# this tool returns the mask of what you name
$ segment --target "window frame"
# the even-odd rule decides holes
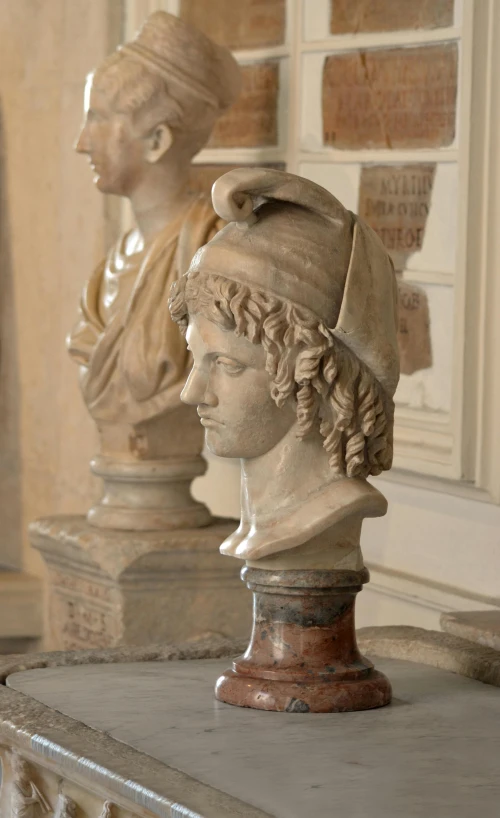
[[[450,493],[477,490],[478,497],[500,503],[500,429],[496,418],[500,418],[500,322],[494,319],[500,312],[500,170],[500,114],[500,94],[495,93],[495,77],[500,77],[500,49],[494,49],[500,38],[500,4],[492,0],[455,0],[456,13],[454,24],[447,28],[332,36],[322,41],[305,41],[304,14],[311,9],[312,0],[287,0],[285,41],[284,45],[233,52],[242,65],[269,59],[280,60],[279,145],[273,148],[205,148],[193,161],[200,164],[236,164],[284,162],[291,173],[299,173],[301,162],[363,162],[456,161],[458,165],[458,223],[455,274],[411,273],[408,279],[415,283],[446,284],[454,289],[454,325],[451,410],[447,413],[396,406],[394,480],[411,483],[419,476],[433,486],[437,477]],[[457,41],[460,47],[457,121],[458,145],[434,150],[399,150],[345,151],[335,157],[330,149],[312,152],[301,150],[300,139],[302,68],[304,54],[431,43]],[[179,12],[179,0],[125,0],[125,37],[130,39],[148,13],[160,7],[174,14]]]

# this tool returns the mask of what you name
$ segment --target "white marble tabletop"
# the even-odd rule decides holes
[[[500,811],[500,690],[445,671],[403,661],[377,659],[377,666],[392,679],[395,701],[387,708],[361,713],[327,714],[270,713],[239,708],[215,702],[212,685],[228,659],[46,668],[16,673],[7,677],[8,686],[173,768],[274,818],[330,818],[340,815],[350,818],[459,818],[498,818]]]

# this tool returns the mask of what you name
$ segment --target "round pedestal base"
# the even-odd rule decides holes
[[[368,577],[368,570],[264,570],[246,566],[241,573],[254,595],[254,621],[250,643],[244,655],[236,659],[217,681],[215,692],[217,700],[233,705],[271,711],[292,712],[340,712],[372,709],[386,705],[391,701],[391,685],[385,676],[374,669],[373,664],[360,654],[356,642],[354,619],[355,597]]]
[[[215,695],[218,700],[232,705],[277,712],[316,713],[341,712],[371,709],[387,705],[391,701],[392,689],[389,681],[381,672],[374,670],[370,671],[366,678],[350,681],[298,683],[254,678],[239,675],[233,670],[227,670],[216,680]]]
[[[100,504],[94,506],[87,512],[87,519],[90,524],[99,528],[130,531],[167,531],[181,529],[192,529],[207,526],[212,522],[212,518],[206,506],[202,504],[197,504],[193,502],[192,506],[179,509],[166,508],[136,508],[115,506]]]
[[[87,512],[87,520],[91,525],[104,529],[135,531],[156,531],[197,528],[209,525],[213,521],[209,511],[205,505],[194,500],[190,492],[191,481],[205,472],[206,464],[201,456],[186,458],[169,458],[153,460],[122,460],[112,457],[98,456],[91,463],[92,472],[104,480],[104,494],[100,501]]]

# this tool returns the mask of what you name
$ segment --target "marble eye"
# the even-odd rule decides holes
[[[240,374],[245,368],[245,366],[233,360],[225,358],[219,357],[216,361],[216,365],[222,367],[227,374],[234,375]]]

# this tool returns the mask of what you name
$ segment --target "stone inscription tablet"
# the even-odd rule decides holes
[[[279,85],[279,66],[276,61],[242,66],[243,89],[240,97],[227,113],[217,121],[211,138],[208,144],[208,148],[231,147],[257,147],[278,145],[277,109]]]
[[[396,270],[401,271],[406,267],[409,256],[422,249],[426,225],[429,212],[436,167],[435,163],[416,163],[402,166],[390,165],[363,166],[361,172],[358,209],[360,216],[377,232],[391,256]]]
[[[338,149],[397,148],[434,148],[448,146],[453,142],[455,134],[458,50],[455,43],[419,47],[383,49],[331,55],[325,58],[322,83],[322,111],[324,144]]]
[[[399,279],[398,284],[399,309],[398,340],[401,374],[409,375],[432,366],[432,355],[429,306],[426,292],[418,285]]]
[[[330,32],[334,35],[350,33],[391,31],[409,29],[430,29],[453,25],[453,12],[454,0],[396,0],[330,0],[331,5],[330,20]]]
[[[113,594],[107,585],[84,578],[56,573],[50,600],[49,614],[51,626],[50,638],[52,647],[65,650],[76,650],[109,647],[119,643],[122,632],[121,622],[116,613]]]
[[[361,171],[358,210],[360,216],[377,232],[392,258],[396,271],[401,272],[407,265],[409,257],[422,249],[426,226],[430,208],[436,168],[435,163],[415,163],[401,166],[391,165],[364,166]],[[402,374],[410,375],[415,372],[432,366],[432,355],[429,306],[426,292],[421,287],[400,278],[398,282],[399,300],[399,315],[398,338]]]
[[[181,0],[180,17],[201,30],[214,41],[231,49],[255,48],[283,44],[285,36],[286,4],[284,0],[209,0]]]

